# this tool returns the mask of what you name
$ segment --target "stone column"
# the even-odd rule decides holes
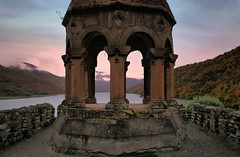
[[[142,63],[143,68],[144,66],[144,95],[143,104],[148,104],[150,100],[150,65],[149,60],[144,60],[143,58]]]
[[[126,80],[126,57],[128,53],[131,49],[132,48],[128,46],[112,45],[110,46],[104,47],[104,50],[108,53],[110,65],[110,101],[106,106],[107,109],[110,109],[115,110],[128,108],[128,106],[125,100],[126,96],[126,84],[125,86]]]
[[[127,106],[125,100],[125,63],[126,58],[123,56],[114,55],[109,57],[110,65],[110,101],[107,105],[106,108],[113,109],[126,108]]]
[[[64,55],[62,57],[63,63],[64,61],[65,71],[65,99],[67,99],[71,98],[71,63],[70,58],[68,54]]]
[[[88,93],[89,95],[88,91],[89,92],[88,86],[89,82],[87,81],[89,81],[89,77],[88,66],[89,65],[85,64],[85,100],[87,100],[89,96]],[[86,63],[87,63],[87,60],[83,61]]]
[[[170,59],[169,63],[169,67],[167,71],[169,72],[167,72],[169,88],[168,89],[168,97],[167,99],[170,105],[176,105],[177,103],[175,99],[174,101],[175,91],[174,75],[174,69],[175,63],[178,57],[179,56],[172,53],[169,53],[169,59]]]
[[[89,65],[88,70],[88,94],[87,103],[96,103],[95,92],[95,66],[91,65]]]
[[[171,82],[170,80],[171,84],[171,88],[169,96],[170,96],[170,99],[174,98],[175,94],[175,90],[174,75],[174,69],[175,63],[171,63],[170,61],[169,65],[170,63],[170,74],[171,80],[170,78]]]
[[[126,97],[126,74],[128,70],[128,65],[129,67],[130,63],[131,62],[127,61],[125,63],[125,72],[124,81],[125,87],[124,85],[125,89],[124,90],[125,94],[124,92],[125,98],[125,102],[128,103],[129,103],[129,101]]]
[[[152,59],[151,62],[151,100],[164,100],[164,60],[162,58],[158,58],[156,59]]]
[[[165,62],[165,58],[167,53],[167,49],[161,48],[157,48],[159,49],[150,49],[151,53],[155,56],[151,59],[150,67],[151,71],[151,93],[150,91],[151,96],[150,107],[153,108],[165,108],[167,107],[167,103],[165,100]]]
[[[71,79],[71,63],[67,63],[69,64],[66,64],[65,69],[66,67],[65,76],[66,74],[65,79],[65,98],[67,99],[71,98],[71,81],[70,83]]]
[[[73,57],[71,60],[72,64],[71,69],[71,88],[72,98],[76,98],[80,100],[80,101],[84,103],[85,95],[85,71],[84,58]]]
[[[117,100],[118,101],[123,101],[125,98],[125,91],[124,93],[125,86],[124,88],[125,82],[125,78],[124,80],[125,74],[125,57],[120,56],[116,55],[117,56],[113,56],[109,57],[110,65],[110,100],[113,101]]]
[[[172,70],[170,65],[168,61],[166,64],[165,62],[165,99],[168,101],[172,99],[173,98],[172,91],[172,87],[173,89],[172,85],[173,81],[172,83],[172,71],[174,70]]]

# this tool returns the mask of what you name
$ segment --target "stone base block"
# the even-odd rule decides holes
[[[58,152],[78,155],[82,157],[87,156],[99,156],[99,154],[106,156],[117,156],[121,155],[126,156],[133,153],[138,154],[161,151],[162,149],[175,150],[180,147],[186,136],[185,130],[180,117],[176,113],[175,108],[161,109],[154,109],[154,111],[149,110],[143,111],[139,111],[132,109],[117,111],[103,109],[97,110],[92,109],[62,108],[63,112],[58,116],[53,126],[52,140],[53,148]]]
[[[91,104],[95,104],[97,102],[96,98],[88,98],[84,101],[86,101],[86,103]]]
[[[155,101],[150,101],[149,104],[150,104],[150,108],[155,109],[166,109],[168,105],[167,101],[161,100],[153,100]]]
[[[129,109],[128,108],[129,106],[127,102],[129,101],[126,99],[123,100],[114,101],[110,101],[106,106],[106,109],[115,110]]]

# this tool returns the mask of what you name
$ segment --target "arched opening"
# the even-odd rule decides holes
[[[96,70],[95,75],[96,73],[95,82],[95,93],[97,100],[98,103],[108,103],[109,100],[105,98],[109,98],[110,96],[110,92],[109,94],[110,88],[110,64],[108,60],[108,54],[104,51],[102,51],[98,54],[97,59],[97,63]]]
[[[138,59],[140,60],[137,62],[141,62],[143,69],[144,88],[142,93],[140,94],[144,95],[143,103],[145,104],[149,103],[150,99],[150,90],[151,92],[150,85],[150,79],[151,81],[150,75],[151,77],[150,70],[150,60],[152,55],[150,52],[150,48],[154,48],[155,46],[155,44],[153,40],[150,35],[147,34],[142,32],[135,32],[137,33],[133,33],[128,39],[126,44],[129,46],[131,46],[131,52],[134,51],[138,50],[138,53],[140,50],[142,57],[142,59]]]
[[[97,60],[98,58],[99,53],[104,50],[104,47],[108,45],[107,40],[104,35],[103,35],[99,32],[91,32],[85,37],[82,43],[82,47],[86,48],[85,61],[85,85],[86,83],[85,90],[85,98],[86,103],[96,103],[97,101],[95,95],[96,87],[95,82],[96,74],[96,70],[97,65],[100,65],[105,64]]]
[[[127,100],[132,104],[135,103],[140,104],[138,103],[142,103],[142,100],[139,95],[138,97],[136,94],[141,95],[143,96],[144,94],[143,84],[144,78],[143,80],[144,72],[144,71],[141,63],[143,58],[141,52],[139,51],[131,51],[127,57],[126,72],[126,88],[127,92],[131,92],[130,93],[126,95]],[[135,94],[131,94],[134,93],[136,93]]]
[[[168,53],[173,53],[172,48],[172,46],[170,41],[167,37],[165,44],[165,48],[168,49]]]

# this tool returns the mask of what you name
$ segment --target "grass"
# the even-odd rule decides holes
[[[218,99],[210,96],[197,96],[192,99],[194,100],[189,101],[185,107],[186,110],[189,110],[192,106],[193,104],[197,103],[206,105],[210,106],[223,107],[224,107],[223,103]]]

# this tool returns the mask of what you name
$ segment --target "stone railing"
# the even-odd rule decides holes
[[[5,148],[23,139],[24,138],[28,138],[34,133],[44,127],[46,127],[52,124],[55,118],[54,117],[55,108],[50,104],[44,103],[46,104],[39,104],[35,106],[26,107],[18,108],[20,109],[4,110],[0,111],[0,149]]]
[[[202,127],[204,130],[213,132],[217,135],[224,136],[231,138],[234,142],[236,142],[240,144],[240,111],[232,110],[233,109],[222,108],[204,105],[196,104],[192,106],[191,112],[185,112],[185,114],[182,114],[183,118],[186,119],[190,119],[195,123]]]

